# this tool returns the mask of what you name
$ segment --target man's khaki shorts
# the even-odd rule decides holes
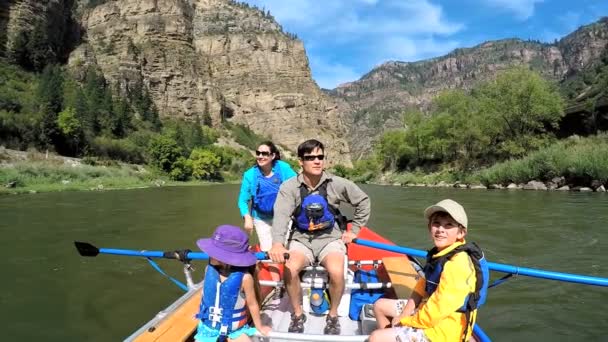
[[[341,239],[327,241],[326,239],[315,241],[314,239],[309,243],[303,243],[299,241],[295,240],[290,241],[289,247],[289,251],[296,251],[300,252],[306,256],[310,264],[312,264],[316,261],[322,262],[326,256],[333,252],[338,252],[342,254],[346,254],[346,246]]]

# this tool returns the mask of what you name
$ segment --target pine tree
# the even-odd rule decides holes
[[[113,135],[118,138],[122,138],[126,137],[128,133],[132,130],[132,111],[127,101],[123,99],[119,99],[114,102],[114,108],[115,124],[114,126]]]
[[[39,139],[42,146],[46,148],[59,144],[61,139],[60,133],[57,124],[57,115],[62,110],[63,102],[63,75],[59,66],[53,65],[49,65],[44,68],[36,94],[36,101],[38,105],[38,110],[41,116],[40,127],[40,134]]]
[[[41,71],[47,64],[56,63],[56,57],[55,53],[51,48],[49,44],[49,39],[47,35],[46,28],[39,22],[33,29],[27,42],[26,47],[28,54],[27,61],[25,67],[35,71]]]

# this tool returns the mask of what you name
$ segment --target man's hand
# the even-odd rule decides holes
[[[268,251],[268,255],[273,262],[278,263],[282,263],[285,261],[284,256],[284,254],[288,252],[286,248],[280,243],[273,243],[272,248]]]
[[[342,241],[345,243],[351,243],[353,239],[357,237],[357,234],[354,233],[350,231],[347,231],[342,234]]]
[[[251,216],[252,215],[245,215],[244,218],[244,228],[247,233],[250,234],[252,233],[254,228],[253,224],[253,220]]]

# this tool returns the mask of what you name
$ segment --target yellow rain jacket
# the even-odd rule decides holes
[[[403,317],[401,321],[402,325],[422,329],[426,337],[433,342],[452,341],[461,342],[466,326],[466,319],[465,314],[456,311],[464,304],[465,297],[470,293],[475,291],[476,279],[474,265],[465,251],[456,254],[449,260],[444,265],[439,284],[434,293],[429,297],[425,290],[425,279],[421,278],[416,285],[415,291],[424,298],[428,297],[427,301],[421,304],[413,316]],[[462,241],[454,244],[434,255],[433,258],[440,257],[466,242]],[[468,340],[472,332],[472,327],[475,321],[477,313],[475,309],[471,314],[471,320],[466,340]]]

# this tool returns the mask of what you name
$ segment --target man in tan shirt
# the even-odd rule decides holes
[[[311,138],[298,146],[299,163],[302,168],[302,172],[281,185],[274,207],[274,219],[272,228],[273,244],[269,252],[271,259],[276,262],[284,262],[283,254],[289,251],[290,257],[285,264],[284,280],[294,312],[288,332],[303,333],[306,317],[301,304],[302,290],[300,284],[299,273],[306,266],[318,260],[327,269],[330,281],[329,292],[331,299],[330,308],[326,321],[325,334],[341,334],[337,313],[338,306],[344,290],[344,259],[346,252],[345,243],[350,243],[357,235],[361,227],[365,225],[370,215],[370,201],[368,196],[353,182],[324,171],[324,145],[320,142]],[[338,209],[341,202],[349,203],[354,209],[351,231],[347,232],[340,229],[342,217]],[[284,245],[291,220],[293,233],[288,239],[288,246]]]

